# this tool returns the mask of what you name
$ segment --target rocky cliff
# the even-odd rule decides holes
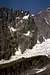
[[[29,12],[21,10],[22,11],[16,10],[17,11],[14,10],[13,12],[13,9],[4,8],[0,8],[0,34],[1,32],[0,37],[0,42],[1,40],[0,45],[0,59],[5,59],[3,58],[7,59],[8,58],[9,60],[10,56],[15,55],[16,50],[17,51],[20,51],[22,53],[27,49],[32,49],[32,48],[37,42],[37,28],[33,18]]]
[[[3,7],[0,7],[0,73],[1,75],[50,75],[50,74],[49,74],[50,70],[48,72],[48,68],[47,64],[50,63],[49,59],[47,59],[49,58],[45,56],[47,55],[48,57],[47,51],[50,55],[50,10],[49,8],[46,10],[41,11],[36,14],[37,15],[32,14],[28,11],[19,10],[15,10]]]

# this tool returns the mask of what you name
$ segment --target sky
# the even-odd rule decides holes
[[[50,0],[0,0],[0,6],[5,6],[11,8],[19,9],[30,10],[28,9],[35,11],[42,9],[43,9],[47,8],[50,4]]]

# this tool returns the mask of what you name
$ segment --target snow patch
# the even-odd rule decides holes
[[[15,32],[17,30],[14,28],[9,26],[8,27],[10,30],[11,33],[12,31]]]
[[[40,44],[39,40],[37,40],[37,44]]]
[[[30,31],[26,32],[28,33],[24,33],[25,36],[29,36],[30,35]]]
[[[31,17],[32,15],[32,17],[36,15],[32,14]]]
[[[21,13],[24,13],[24,11],[21,11]]]
[[[14,32],[16,31],[16,29],[12,27],[9,29]]]
[[[36,73],[39,73],[46,70],[48,68],[44,67],[40,69],[34,69],[37,70]]]
[[[23,20],[20,20],[20,23],[23,23]]]
[[[28,20],[29,15],[29,14],[25,16],[22,18],[26,20],[27,18]]]
[[[18,52],[16,49],[15,55],[21,55],[21,50],[19,45],[18,48]]]
[[[48,6],[47,11],[50,10],[50,6],[49,8]]]
[[[20,17],[16,17],[16,19],[20,19]]]
[[[46,18],[44,18],[47,24],[50,25]]]

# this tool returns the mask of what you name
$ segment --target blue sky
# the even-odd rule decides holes
[[[50,0],[0,0],[0,6],[4,6],[12,8],[24,9],[28,10],[26,9],[30,10],[29,9],[36,11],[38,10],[47,8],[50,4]]]

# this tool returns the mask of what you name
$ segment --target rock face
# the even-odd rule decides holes
[[[46,39],[50,38],[50,10],[48,9],[46,10],[41,11],[41,13],[38,13],[35,17],[34,15],[34,20],[36,25],[38,28],[38,38],[39,40],[40,36],[42,36],[44,40],[44,37]]]
[[[9,57],[16,54],[14,53],[19,50],[21,50],[21,54],[22,53],[27,49],[32,49],[32,48],[37,42],[37,28],[35,23],[33,17],[31,17],[30,13],[25,11],[25,12],[22,13],[22,9],[21,11],[17,10],[18,11],[13,11],[13,9],[3,8],[5,7],[1,8],[0,9],[0,42],[1,40],[0,45],[0,59],[7,59],[11,58]],[[22,18],[25,17],[27,18]]]

